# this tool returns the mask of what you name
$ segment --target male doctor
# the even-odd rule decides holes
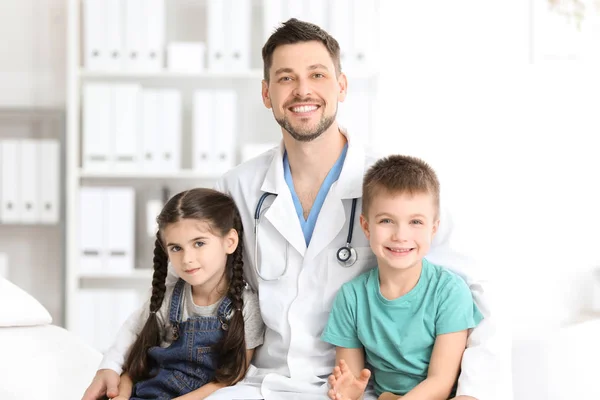
[[[317,26],[291,19],[273,33],[263,48],[264,78],[262,85],[262,99],[281,127],[283,138],[281,145],[237,167],[221,178],[216,188],[231,195],[239,207],[245,228],[245,264],[247,281],[258,291],[262,316],[266,325],[264,345],[257,350],[246,378],[235,386],[218,390],[208,400],[235,399],[325,399],[327,390],[326,380],[335,363],[334,348],[320,340],[335,295],[341,285],[377,264],[357,221],[361,207],[361,185],[364,172],[375,159],[366,155],[363,149],[352,137],[352,132],[342,131],[336,121],[337,105],[345,99],[348,87],[346,75],[341,72],[339,46],[336,40]],[[505,385],[502,357],[492,345],[496,332],[489,308],[489,295],[487,289],[467,275],[462,260],[452,253],[447,243],[451,223],[442,215],[441,230],[428,257],[432,262],[451,268],[465,278],[485,319],[470,335],[458,383],[457,400],[491,400],[496,398],[499,385]],[[135,338],[126,321],[113,347],[105,356],[94,380],[84,395],[85,400],[95,399],[108,391],[109,397],[115,394],[126,351]],[[352,233],[350,246],[356,250],[356,261],[345,267],[337,258],[339,248],[347,247],[349,229]],[[273,193],[261,205],[258,238],[252,228],[259,200],[264,193]],[[358,211],[351,220],[353,198]],[[375,399],[371,391],[365,398]]]

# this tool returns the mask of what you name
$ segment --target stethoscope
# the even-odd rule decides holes
[[[270,196],[278,196],[274,193],[266,192],[261,195],[258,201],[254,216],[254,232],[255,236],[254,243],[254,268],[259,278],[265,281],[274,281],[278,280],[286,274],[288,267],[288,244],[286,244],[285,257],[285,263],[283,272],[279,276],[268,278],[263,276],[260,271],[258,256],[258,234],[261,216],[268,208],[262,211],[262,206],[265,200]],[[357,261],[357,252],[351,245],[357,201],[355,197],[352,201],[351,214],[349,223],[349,227],[346,244],[338,249],[336,253],[336,258],[339,264],[344,267],[350,267]]]

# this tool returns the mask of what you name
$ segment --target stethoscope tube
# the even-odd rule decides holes
[[[260,273],[258,254],[258,236],[262,207],[265,200],[270,196],[277,196],[277,194],[269,192],[264,192],[258,200],[254,215],[254,232],[255,236],[254,241],[254,268],[258,277],[264,281],[274,281],[278,280],[286,274],[288,267],[288,248],[289,244],[286,243],[285,265],[282,274],[273,278],[266,278]],[[338,263],[344,267],[350,267],[357,261],[357,254],[355,249],[351,245],[353,233],[354,221],[356,213],[357,200],[355,197],[352,201],[351,211],[348,234],[345,246],[338,249],[336,256]]]

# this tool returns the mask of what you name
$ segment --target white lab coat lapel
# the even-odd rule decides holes
[[[318,217],[309,246],[306,253],[305,260],[310,260],[318,256],[321,251],[329,246],[338,235],[346,223],[350,216],[350,207],[346,213],[342,200],[347,199],[360,198],[362,195],[362,181],[365,170],[365,155],[363,147],[359,144],[352,140],[348,134],[344,132],[348,140],[348,149],[341,173],[337,181],[333,183],[327,195]],[[361,211],[357,208],[355,218],[355,224],[358,224],[358,219]]]
[[[294,248],[304,257],[306,249],[306,243],[289,188],[285,182],[283,164],[284,145],[282,140],[279,153],[272,160],[261,187],[261,191],[278,194],[269,208],[263,215],[290,244]],[[269,200],[266,200],[264,206],[266,209]]]

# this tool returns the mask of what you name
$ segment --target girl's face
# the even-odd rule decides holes
[[[210,226],[207,222],[195,219],[181,219],[180,221],[170,224],[162,230],[162,235],[169,259],[179,277],[183,279],[193,287],[201,290],[206,293],[212,291],[221,282],[226,266],[227,256],[236,250],[238,243],[238,233],[233,229],[222,236],[218,236],[211,232]]]

